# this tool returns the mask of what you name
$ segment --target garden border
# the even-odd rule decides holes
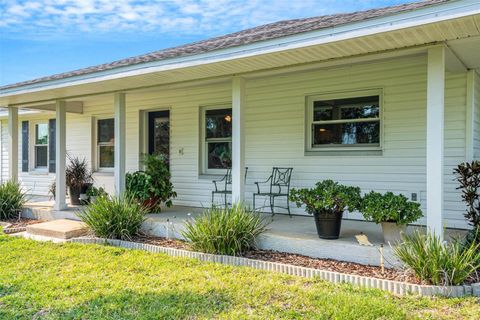
[[[10,234],[22,232],[26,231],[26,227],[14,227],[16,228],[10,227],[6,227],[8,228],[3,228],[3,233],[8,234]]]
[[[154,253],[163,253],[171,256],[198,259],[198,260],[236,266],[245,266],[257,269],[276,272],[309,278],[318,277],[323,280],[335,283],[349,283],[353,285],[384,290],[398,295],[415,294],[422,296],[431,296],[438,295],[447,297],[480,296],[480,283],[475,283],[470,285],[450,286],[421,285],[389,280],[324,270],[304,267],[241,257],[210,254],[185,250],[135,242],[111,239],[93,238],[74,238],[66,241],[69,242],[87,244],[108,244],[112,246],[130,249],[142,250]]]

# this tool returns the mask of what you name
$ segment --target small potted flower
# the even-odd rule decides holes
[[[291,189],[290,201],[295,202],[298,207],[305,205],[306,211],[314,216],[318,236],[323,239],[339,239],[342,218],[345,211],[353,211],[358,209],[361,201],[360,188],[356,187],[342,185],[330,180],[325,180],[317,183],[315,187],[310,189]]]
[[[420,204],[409,200],[403,195],[396,195],[391,192],[383,194],[372,191],[363,197],[360,210],[366,220],[375,222],[382,225],[384,240],[387,243],[395,243],[401,241],[401,233],[406,231],[407,224],[414,222],[423,216],[423,214],[420,208]]]

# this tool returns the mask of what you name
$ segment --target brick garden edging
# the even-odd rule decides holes
[[[8,227],[3,229],[3,233],[8,234],[10,234],[22,232],[26,231],[26,227],[20,227],[12,228]]]
[[[274,262],[258,260],[240,257],[209,254],[147,244],[120,240],[93,238],[74,238],[67,241],[70,242],[88,244],[108,244],[117,247],[132,249],[143,250],[154,253],[163,253],[171,256],[197,259],[203,261],[219,263],[227,265],[240,266],[245,266],[257,269],[271,271],[309,278],[318,277],[321,279],[334,283],[348,283],[368,288],[376,288],[400,295],[404,295],[409,293],[424,296],[428,296],[439,295],[449,297],[476,296],[480,296],[480,283],[476,283],[471,285],[449,286],[420,285],[356,275],[342,273],[285,264]]]

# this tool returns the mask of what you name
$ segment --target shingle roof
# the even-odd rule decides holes
[[[112,62],[89,67],[85,68],[12,84],[0,87],[1,90],[66,78],[114,69],[116,68],[163,60],[172,58],[188,56],[259,42],[326,28],[395,14],[401,12],[409,11],[433,5],[447,2],[452,0],[425,0],[423,1],[387,7],[355,12],[321,16],[301,19],[284,20],[221,36],[188,44],[161,50]]]

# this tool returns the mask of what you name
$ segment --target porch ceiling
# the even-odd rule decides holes
[[[166,63],[159,65],[148,65],[143,68],[118,73],[93,74],[82,79],[53,82],[30,87],[3,90],[0,94],[0,105],[25,105],[36,102],[46,102],[63,98],[73,98],[89,95],[142,88],[202,79],[222,78],[237,75],[254,76],[257,72],[318,62],[342,63],[342,59],[349,57],[372,56],[372,60],[379,57],[371,54],[398,51],[398,56],[403,54],[398,49],[416,48],[417,53],[426,51],[426,46],[439,43],[445,43],[468,69],[480,68],[480,13],[474,11],[471,15],[384,31],[380,28],[375,28],[368,34],[356,34],[351,32],[344,35],[325,35],[303,39],[296,44],[291,44],[286,48],[271,47],[261,52],[245,50],[233,57],[219,51],[215,56],[193,62],[186,60],[170,64]]]

